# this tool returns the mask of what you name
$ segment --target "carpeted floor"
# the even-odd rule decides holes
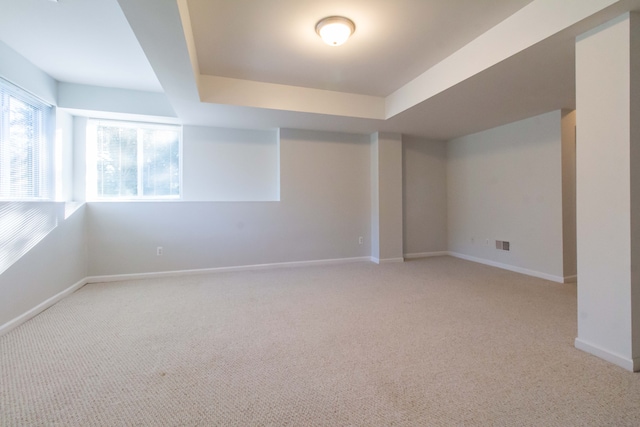
[[[362,264],[225,273],[88,285],[0,339],[0,426],[132,426],[136,425],[305,426],[640,426],[640,377],[573,348],[576,331],[576,285],[562,285],[448,257],[439,257],[386,265]]]

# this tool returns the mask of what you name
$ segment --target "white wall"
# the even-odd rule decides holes
[[[561,132],[562,146],[562,195],[563,203],[562,207],[563,211],[563,262],[564,276],[568,278],[572,278],[577,275],[577,248],[576,225],[576,117],[576,111],[563,110],[562,115],[561,124],[562,128]]]
[[[38,97],[49,104],[55,105],[57,101],[57,82],[52,78],[23,57],[4,43],[0,41],[0,76],[6,80]]]
[[[279,132],[275,130],[270,131],[226,129],[190,126],[183,126],[183,200],[189,201],[279,201]]]
[[[71,286],[86,276],[87,261],[85,247],[84,209],[81,208],[71,215],[65,208],[65,203],[41,202],[7,202],[2,205],[0,221],[4,227],[18,226],[16,230],[2,229],[3,235],[19,235],[33,231],[31,219],[37,222],[43,233],[7,246],[0,245],[3,251],[15,251],[22,252],[20,245],[36,244],[28,250],[26,254],[9,266],[4,265],[0,278],[0,330],[9,322]],[[47,102],[55,106],[57,99],[57,82],[0,41],[0,76]],[[60,136],[63,171],[60,177],[65,185],[61,188],[61,199],[67,199],[70,193],[68,172],[71,168],[71,118],[61,112],[58,116],[55,129]],[[7,216],[26,209],[34,215],[42,217],[38,220],[30,217],[24,217],[19,221],[15,222]]]
[[[430,141],[418,138],[403,136],[403,213],[404,233],[403,238],[405,255],[427,254],[437,252],[447,251],[447,206],[446,183],[446,142],[440,141]]]
[[[370,231],[370,145],[368,136],[291,130],[280,130],[281,202],[170,202],[90,203],[88,207],[90,263],[90,276],[180,270],[284,262],[362,257],[369,257]],[[164,256],[156,256],[156,246],[164,246]],[[207,177],[209,170],[189,172]],[[358,243],[359,235],[364,237],[363,246]]]
[[[74,117],[73,124],[73,137],[74,141],[73,150],[73,186],[72,188],[73,200],[82,201],[86,201],[86,145],[87,139],[86,135],[87,121],[87,117]]]
[[[57,226],[27,253],[0,275],[0,329],[8,322],[32,309],[48,299],[68,288],[87,276],[87,264],[85,230],[85,210],[82,206],[66,219],[64,203],[55,203],[56,217]]]
[[[578,328],[577,347],[629,369],[640,370],[640,277],[638,273],[640,246],[640,182],[638,168],[640,164],[640,130],[638,122],[640,111],[640,94],[636,83],[640,77],[638,53],[640,46],[640,15],[626,14],[600,26],[578,38],[576,44],[577,136],[577,225],[578,247]]]
[[[135,116],[140,116],[138,120],[144,121],[146,116],[151,117],[153,122],[162,117],[166,120],[175,119],[176,115],[166,95],[161,93],[85,85],[60,82],[58,86],[58,107],[91,112],[99,114],[101,118],[110,118],[111,113],[131,116],[130,120],[136,120]],[[111,118],[118,118],[116,115]]]
[[[69,201],[73,200],[73,164],[74,150],[73,137],[74,129],[73,124],[74,120],[71,115],[61,110],[56,110],[55,150],[56,178],[56,201]]]
[[[450,251],[469,257],[500,264],[554,280],[563,280],[562,170],[561,149],[561,111],[556,111],[450,141],[447,147],[448,241]],[[511,242],[510,252],[495,250],[495,240],[505,240]]]

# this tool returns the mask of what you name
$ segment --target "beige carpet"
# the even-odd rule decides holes
[[[0,339],[0,426],[131,426],[135,425],[306,426],[606,426],[640,426],[640,377],[573,348],[576,331],[576,285],[562,285],[456,259],[444,257],[384,265],[363,264],[226,273],[89,285]]]

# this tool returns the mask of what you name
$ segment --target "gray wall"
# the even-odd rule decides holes
[[[403,194],[404,235],[403,239],[405,255],[427,254],[437,252],[447,251],[447,205],[446,182],[446,142],[426,140],[404,136],[403,141]]]
[[[183,177],[182,184],[183,188],[182,199],[188,201],[279,201],[279,138],[278,131],[241,130],[191,126],[184,126],[183,131]]]
[[[558,279],[563,279],[562,155],[561,148],[561,111],[556,111],[450,141],[447,146],[448,242],[450,251],[477,258],[551,276]],[[505,240],[511,242],[511,250],[507,252],[495,250],[495,240]]]
[[[371,146],[371,225],[372,244],[371,249],[371,257],[374,262],[397,262],[403,260],[403,202],[402,139],[400,133],[375,133],[370,136]]]
[[[89,271],[91,276],[179,270],[284,262],[361,257],[370,256],[370,145],[368,136],[292,130],[281,130],[280,153],[281,200],[277,202],[93,202],[88,205],[90,262]],[[164,246],[164,255],[156,256],[156,246]],[[365,241],[361,246],[358,241],[361,235]],[[203,164],[202,174],[208,173]]]

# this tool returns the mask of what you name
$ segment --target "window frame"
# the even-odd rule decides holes
[[[0,202],[14,202],[53,201],[55,197],[56,179],[54,138],[55,110],[53,106],[18,86],[0,77]],[[1,188],[6,185],[11,187],[11,170],[10,157],[2,153],[9,147],[5,146],[5,141],[10,141],[11,137],[10,110],[10,97],[34,109],[34,124],[37,134],[30,142],[33,146],[35,153],[30,163],[31,184],[27,189],[33,195],[27,196],[11,196],[9,190]],[[5,192],[10,195],[3,196]],[[20,147],[26,150],[28,147]]]
[[[183,127],[177,124],[165,123],[142,122],[111,119],[88,118],[86,129],[86,187],[85,192],[87,201],[108,202],[126,202],[173,201],[182,200],[183,188]],[[166,195],[162,196],[154,195],[114,196],[98,196],[97,186],[98,182],[97,175],[98,158],[97,153],[97,127],[101,124],[107,124],[125,128],[132,128],[137,130],[137,139],[136,144],[137,154],[137,182],[138,194],[143,186],[143,172],[144,156],[139,154],[143,152],[142,131],[146,129],[161,130],[177,130],[178,136],[178,184],[179,190],[177,195]]]

